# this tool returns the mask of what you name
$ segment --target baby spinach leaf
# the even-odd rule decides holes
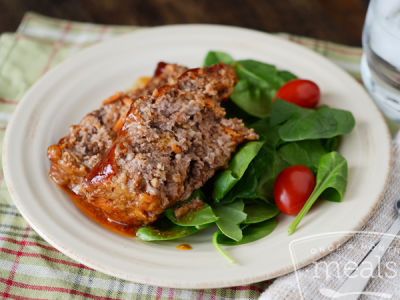
[[[279,155],[290,165],[303,165],[309,167],[316,174],[318,166],[320,160],[322,156],[328,152],[320,140],[305,140],[303,141],[293,142],[287,143],[281,146],[278,151]]]
[[[201,225],[196,225],[195,228],[199,230],[202,230],[212,226],[214,223],[209,223]]]
[[[275,180],[281,171],[290,166],[286,161],[282,159],[280,155],[274,150],[274,158],[270,168],[266,169],[258,179],[257,194],[259,197],[259,199],[264,199],[269,201],[273,204],[273,188]]]
[[[322,156],[318,166],[318,170],[316,178],[316,185],[312,193],[302,209],[288,228],[289,235],[293,233],[299,223],[315,202],[321,195],[327,200],[339,202],[342,198],[346,188],[347,182],[347,175],[348,171],[346,159],[337,152],[331,152]]]
[[[212,242],[214,246],[227,260],[233,264],[235,264],[236,263],[234,259],[232,258],[223,250],[218,242],[218,239],[220,235],[224,235],[223,234],[220,230],[218,230],[213,234],[212,241]]]
[[[260,118],[266,118],[269,114],[272,100],[279,88],[286,82],[296,77],[292,73],[285,71],[277,71],[276,66],[253,60],[241,60],[236,62],[232,65],[234,66],[239,79],[239,81],[235,87],[231,98],[233,102],[248,114]]]
[[[327,106],[321,106],[320,111],[327,110],[331,110],[332,114],[333,112],[333,117],[335,118],[337,123],[336,134],[331,136],[339,136],[345,134],[349,132],[353,129],[355,125],[355,121],[354,117],[351,112],[344,110],[337,109],[333,109]]]
[[[355,122],[353,115],[348,111],[337,109],[333,109],[326,106],[322,106],[316,109],[310,109],[302,108],[294,104],[278,99],[272,104],[271,115],[271,124],[272,126],[280,124],[279,133],[280,138],[284,141],[297,141],[311,139],[323,139],[330,138],[348,133],[353,129]]]
[[[276,177],[283,169],[289,166],[286,161],[282,160],[274,148],[266,144],[264,145],[249,166],[242,178],[221,201],[221,203],[229,203],[234,201],[237,199],[261,199],[266,201],[271,197],[273,184]]]
[[[322,106],[307,116],[292,118],[282,125],[279,130],[279,134],[282,140],[287,141],[295,141],[309,139],[313,139],[330,138],[348,133],[353,129],[355,122],[351,112],[337,109],[332,109],[326,106]]]
[[[204,63],[205,66],[209,66],[221,62],[231,65],[234,67],[238,77],[238,82],[234,88],[234,92],[231,96],[232,101],[242,110],[247,114],[254,117],[263,118],[269,115],[271,102],[277,91],[284,83],[295,78],[295,75],[287,71],[282,70],[278,71],[275,66],[265,63],[249,59],[236,61],[227,53],[218,51],[209,51],[206,56]]]
[[[297,116],[293,117],[279,127],[279,135],[282,140],[287,141],[296,141],[310,139],[330,138],[336,135],[337,123],[330,110],[316,110],[307,115],[303,116]]]
[[[272,218],[265,221],[249,225],[243,228],[243,238],[239,241],[235,241],[229,238],[222,234],[218,234],[217,238],[217,243],[221,245],[228,245],[232,246],[241,245],[256,241],[270,234],[275,229],[277,222],[275,217]]]
[[[245,205],[244,211],[247,215],[247,216],[243,223],[245,224],[249,224],[258,223],[265,221],[274,217],[280,213],[279,209],[274,205],[259,201],[255,201],[257,202],[247,203]]]
[[[137,237],[145,241],[154,241],[169,240],[181,238],[198,232],[198,228],[186,226],[185,227],[176,225],[166,219],[162,219],[151,225],[139,228],[139,229],[136,233]]]
[[[245,172],[252,160],[254,159],[264,143],[265,142],[259,141],[253,141],[245,144],[232,158],[229,165],[228,169],[220,173],[216,178],[214,182],[214,199],[217,203],[224,197],[241,178]]]
[[[264,143],[265,142],[259,141],[253,141],[245,144],[233,157],[230,162],[229,167],[233,176],[240,179],[243,175],[248,166],[254,158],[257,155]]]
[[[197,226],[212,223],[218,220],[214,213],[212,209],[208,204],[204,204],[204,206],[202,209],[195,211],[190,211],[184,215],[179,218],[176,217],[174,213],[174,209],[169,209],[165,211],[165,214],[168,219],[175,224],[181,226]]]
[[[231,100],[239,107],[248,114],[259,118],[263,118],[269,115],[271,100],[276,90],[270,90],[267,85],[263,86],[260,81],[259,86],[256,86],[252,83],[245,79],[241,79],[239,76],[239,82],[234,86],[234,91],[231,96]]]
[[[176,217],[174,211],[179,206],[168,209],[164,212],[165,216],[172,222],[177,225],[182,226],[197,226],[215,222],[218,218],[215,215],[211,207],[206,203],[204,203],[204,207],[196,211],[190,211],[184,215],[179,218]],[[205,196],[201,190],[195,190],[189,198],[184,202],[188,202],[197,197],[198,197],[205,202]]]
[[[259,88],[263,88],[272,90],[276,90],[280,88],[281,83],[278,77],[276,67],[272,65],[257,61],[248,59],[250,60],[240,60],[234,63],[235,70],[239,78],[245,79],[253,85]]]
[[[311,109],[306,109],[278,98],[274,101],[274,102],[271,107],[270,121],[272,126],[275,126],[283,123],[295,116],[298,117],[304,117],[312,113],[314,111]]]
[[[332,138],[326,139],[321,139],[321,142],[324,148],[329,152],[337,150],[340,142],[340,136],[337,136]]]
[[[216,206],[214,209],[216,215],[219,219],[216,222],[217,225],[223,234],[224,234],[230,238],[237,241],[241,240],[242,236],[242,231],[240,228],[239,224],[245,220],[247,215],[243,212],[244,206],[243,201],[239,200],[232,203],[223,205]]]
[[[221,201],[222,204],[231,203],[237,199],[258,199],[261,197],[257,193],[258,182],[258,178],[256,175],[257,169],[251,165],[243,177],[238,183]]]
[[[285,70],[281,70],[276,72],[281,81],[281,85],[289,81],[297,78],[297,76],[290,72]]]
[[[249,166],[242,178],[223,199],[220,203],[230,203],[238,199],[255,199],[259,198],[258,192],[258,181],[260,176],[273,165],[275,152],[270,146],[264,145],[259,152],[252,162]]]
[[[275,148],[279,143],[280,139],[278,131],[278,126],[272,126],[270,121],[270,117],[266,117],[268,118],[261,119],[251,124],[249,127],[254,129],[257,134],[265,141],[265,143]]]
[[[230,55],[224,52],[218,51],[209,51],[206,56],[204,62],[204,66],[209,67],[209,66],[222,62],[231,65],[233,64],[234,60]]]
[[[255,117],[250,115],[243,110],[239,107],[232,101],[222,101],[221,106],[225,109],[226,113],[226,118],[238,118],[242,120],[247,127],[254,122],[259,119]]]

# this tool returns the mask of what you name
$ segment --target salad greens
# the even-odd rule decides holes
[[[200,190],[195,190],[189,198],[185,202],[190,201],[198,196],[204,203],[204,207],[197,211],[190,211],[184,215],[179,218],[176,217],[174,213],[174,208],[167,209],[164,213],[167,218],[173,223],[180,226],[196,226],[196,227],[216,222],[218,219],[213,210],[205,201],[204,193]],[[179,207],[179,205],[176,207],[175,208]]]
[[[211,51],[207,53],[207,54],[204,61],[204,66],[206,67],[210,67],[210,66],[221,62],[231,65],[234,63],[234,59],[228,54],[224,52],[216,51]]]
[[[319,162],[316,180],[316,185],[312,193],[302,209],[288,228],[289,235],[293,233],[303,217],[309,210],[315,202],[321,195],[324,199],[337,202],[340,202],[346,189],[348,168],[347,167],[347,163],[344,157],[337,152],[331,152],[324,155]]]
[[[176,225],[168,220],[163,218],[153,224],[149,226],[141,227],[136,233],[137,237],[145,241],[152,241],[169,240],[181,238],[195,233],[199,230],[193,226],[182,226]]]
[[[259,152],[264,143],[263,141],[253,141],[245,144],[232,158],[229,165],[228,169],[222,172],[215,178],[214,185],[214,201],[219,202],[226,194],[242,177],[244,173],[248,167],[250,163]]]
[[[239,225],[247,219],[247,214],[243,212],[244,208],[244,204],[242,200],[238,200],[232,203],[224,205],[219,205],[215,207],[215,212],[219,219],[218,219],[216,223],[219,229],[223,234],[232,239],[236,241],[240,241],[243,237],[242,231]]]
[[[259,201],[252,202],[250,202],[245,206],[244,211],[245,212],[247,216],[243,223],[244,224],[250,224],[259,223],[270,219],[278,215],[279,211],[279,209],[274,205]]]
[[[231,100],[222,104],[226,111],[228,118],[236,117],[242,119],[247,127],[253,128],[260,137],[259,141],[247,142],[233,155],[227,169],[216,174],[200,189],[195,191],[185,203],[199,197],[205,205],[197,211],[191,211],[178,218],[175,214],[175,207],[166,210],[163,217],[152,225],[140,228],[137,232],[138,237],[146,241],[169,240],[188,236],[211,226],[217,228],[211,242],[231,262],[235,261],[222,249],[221,245],[234,246],[253,242],[270,234],[276,228],[279,211],[273,199],[273,185],[278,174],[287,167],[295,165],[305,165],[316,175],[316,186],[305,205],[288,229],[288,233],[292,234],[301,220],[312,206],[320,197],[330,201],[340,202],[346,189],[347,177],[347,161],[336,150],[340,142],[340,136],[349,133],[356,124],[353,115],[348,111],[331,108],[325,105],[312,109],[303,108],[274,97],[280,87],[288,81],[297,78],[294,74],[284,70],[278,70],[275,66],[254,60],[235,60],[227,53],[211,50],[205,57],[204,65],[209,66],[221,62],[231,65],[236,70],[238,81],[231,96]]]
[[[295,165],[297,164],[306,166],[310,169],[315,173],[316,173],[318,166],[320,160],[322,156],[330,151],[325,148],[321,140],[305,140],[301,141],[283,144],[278,150],[280,157],[284,160],[290,165]]]
[[[279,173],[284,169],[290,166],[284,161],[283,161],[274,148],[267,145],[264,145],[257,156],[254,159],[246,171],[243,177],[221,201],[223,203],[229,203],[238,199],[257,199],[268,202],[272,200],[272,189],[274,180]]]
[[[230,245],[230,246],[246,244],[260,239],[271,233],[275,228],[277,223],[276,218],[270,218],[268,220],[249,225],[244,226],[242,227],[243,231],[243,238],[239,241],[235,241],[229,238],[225,235],[220,232],[222,231],[217,231],[217,242],[222,245]]]
[[[268,117],[271,107],[272,100],[281,85],[282,85],[289,80],[297,77],[289,72],[283,73],[287,76],[281,77],[275,66],[252,60],[241,60],[233,63],[232,65],[235,69],[238,77],[238,82],[231,96],[232,101],[243,110],[249,114],[256,117],[261,118]],[[288,76],[289,73],[292,76]]]
[[[278,99],[274,103],[271,114],[271,121],[272,125],[280,125],[278,130],[280,138],[284,141],[314,140],[315,139],[330,138],[348,133],[353,129],[355,122],[354,118],[350,112],[342,110],[329,108],[328,106],[321,106],[316,109],[310,109],[302,108],[294,104]]]

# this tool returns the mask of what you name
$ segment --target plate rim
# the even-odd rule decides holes
[[[355,79],[342,69],[321,55],[303,46],[268,33],[257,30],[227,25],[201,24],[184,24],[180,25],[170,25],[158,26],[150,28],[144,28],[112,38],[108,40],[88,47],[69,57],[40,78],[32,85],[19,102],[8,123],[3,142],[2,152],[4,179],[11,197],[14,203],[23,217],[36,232],[50,244],[58,250],[69,257],[85,265],[109,275],[138,283],[155,285],[164,287],[183,288],[192,288],[196,289],[205,288],[220,288],[253,283],[278,277],[289,273],[305,266],[333,252],[328,248],[324,251],[317,253],[309,259],[303,261],[296,266],[285,267],[275,272],[251,277],[247,277],[242,280],[228,280],[216,282],[199,282],[189,286],[185,283],[172,282],[168,280],[161,281],[123,273],[119,273],[114,270],[110,270],[100,264],[93,262],[73,251],[60,245],[49,237],[32,221],[28,212],[26,212],[23,203],[18,198],[14,184],[11,178],[12,172],[8,163],[8,146],[17,117],[21,112],[22,108],[38,85],[60,69],[78,57],[95,48],[107,43],[113,43],[119,39],[123,40],[135,35],[149,33],[156,31],[163,30],[183,29],[190,30],[200,30],[217,28],[218,29],[236,30],[268,36],[268,37],[301,49],[318,56],[333,66],[347,76],[346,80],[352,80],[355,84],[359,84]],[[385,126],[385,140],[388,144],[389,151],[388,156],[388,163],[385,181],[379,193],[379,197],[366,215],[361,218],[357,224],[352,230],[357,231],[365,224],[375,211],[381,201],[391,176],[393,157],[392,140],[389,129],[381,111],[377,107],[372,98],[368,95],[370,100],[374,105],[376,110],[379,114],[381,121]],[[331,246],[336,247],[346,242],[351,236],[346,235],[334,241]]]

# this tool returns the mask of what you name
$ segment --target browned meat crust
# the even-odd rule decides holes
[[[199,198],[201,197],[195,197],[195,198],[189,201],[184,203],[175,209],[174,212],[176,218],[179,218],[185,215],[189,212],[193,211],[197,211],[203,208],[204,206],[204,202]]]
[[[48,157],[51,162],[51,167],[49,175],[56,183],[72,191],[77,194],[81,194],[81,184],[84,177],[100,160],[102,156],[111,146],[123,124],[125,118],[133,101],[140,96],[149,93],[165,84],[175,83],[178,76],[187,70],[187,68],[173,64],[159,63],[154,75],[144,87],[123,93],[119,92],[104,101],[101,108],[90,113],[84,117],[78,125],[74,125],[70,127],[69,135],[61,139],[58,144],[53,145],[48,148]]]
[[[214,175],[215,171],[228,163],[231,154],[239,144],[246,140],[253,140],[258,138],[254,131],[246,128],[240,119],[226,119],[224,109],[219,105],[220,101],[229,97],[237,80],[234,68],[224,64],[218,64],[208,68],[200,68],[187,71],[179,77],[176,84],[166,85],[148,95],[142,96],[133,102],[122,129],[108,152],[86,177],[83,185],[83,189],[89,202],[99,208],[110,218],[119,222],[138,225],[151,223],[168,207],[187,199],[194,190],[199,188]]]

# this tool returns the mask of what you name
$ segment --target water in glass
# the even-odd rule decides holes
[[[400,0],[372,0],[369,5],[363,31],[363,46],[364,52],[361,64],[361,74],[364,83],[377,104],[386,116],[400,124]]]

